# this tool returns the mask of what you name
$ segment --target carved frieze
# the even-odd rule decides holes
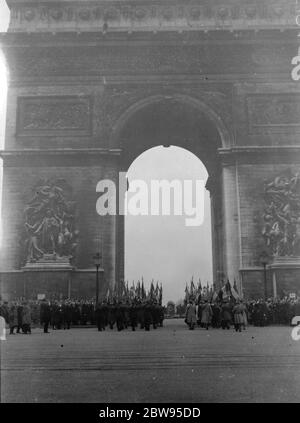
[[[56,134],[70,135],[74,136],[89,135],[91,132],[91,101],[89,97],[85,97],[67,96],[63,97],[57,96],[50,96],[46,97],[18,97],[17,136],[32,136],[47,135],[52,136]]]
[[[64,180],[48,181],[38,183],[33,189],[31,199],[28,200],[24,211],[24,225],[26,230],[25,243],[25,262],[37,262],[47,260],[55,263],[59,258],[65,258],[67,261],[73,258],[77,247],[79,232],[76,227],[75,216],[76,203],[72,200],[72,190]]]
[[[127,85],[107,86],[101,97],[95,97],[95,114],[97,118],[94,123],[95,127],[95,131],[100,130],[104,139],[110,139],[113,130],[116,126],[121,116],[133,105],[147,98],[155,96],[164,96],[171,98],[177,95],[190,97],[200,101],[205,104],[219,115],[222,120],[230,130],[233,126],[230,100],[231,96],[231,90],[227,87],[219,88],[219,92],[213,89],[209,90],[197,89],[194,87],[180,87],[170,84],[164,86],[152,85],[149,84],[145,86]]]
[[[270,28],[282,25],[295,27],[295,12],[289,0],[262,0],[258,2],[248,1],[238,3],[232,0],[201,2],[194,1],[190,2],[179,0],[171,3],[167,0],[155,1],[150,0],[121,2],[116,0],[106,1],[88,2],[83,6],[81,1],[66,2],[68,1],[53,2],[49,1],[45,2],[15,0],[10,2],[12,7],[12,19],[10,29],[16,31],[26,30],[29,21],[33,30],[51,30],[63,28],[67,30],[79,29],[89,31],[102,31],[105,22],[111,30],[130,30],[143,28],[150,30],[154,28],[165,29],[171,25],[188,30],[198,29],[213,29],[223,27],[235,29],[241,29],[247,27],[263,27]],[[66,22],[73,24],[66,27]]]
[[[249,95],[247,99],[249,126],[249,132],[253,134],[266,133],[282,133],[292,131],[300,132],[300,94],[257,94],[255,95]]]
[[[287,171],[286,173],[276,176],[273,180],[265,181],[264,193],[265,205],[265,209],[263,215],[263,225],[262,234],[269,250],[273,256],[277,257],[296,256],[300,256],[300,186],[299,173],[294,173]]]
[[[17,47],[6,51],[9,67],[10,75],[18,77],[35,78],[39,76],[72,76],[130,75],[162,74],[166,73],[170,74],[209,75],[225,75],[248,74],[252,75],[256,72],[271,74],[278,72],[288,73],[290,69],[290,58],[293,53],[293,46],[285,44],[282,50],[271,46],[265,57],[265,67],[262,62],[258,65],[249,52],[253,47],[245,48],[243,44],[205,45],[190,44],[179,41],[175,44],[157,45],[150,43],[142,46],[134,43],[128,43],[125,49],[123,45],[115,45],[83,46],[79,44],[76,48],[76,55],[74,55],[74,47],[62,46],[42,48],[37,45],[34,49]]]

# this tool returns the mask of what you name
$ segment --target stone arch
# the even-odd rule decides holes
[[[184,148],[192,153],[202,161],[208,172],[209,176],[207,187],[210,192],[212,208],[212,222],[218,222],[222,221],[223,198],[222,193],[222,166],[218,152],[219,148],[228,148],[232,143],[233,137],[223,120],[213,108],[200,100],[185,94],[159,94],[157,95],[149,96],[132,104],[121,116],[114,125],[110,142],[110,148],[120,149],[120,159],[118,163],[119,171],[127,171],[131,163],[143,152],[157,145],[174,145]],[[116,240],[117,249],[116,256],[116,280],[124,279],[124,217],[119,215],[117,219]],[[214,275],[219,268],[224,272],[223,253],[223,223],[217,223],[213,235]],[[175,143],[172,137],[177,135],[175,121],[175,131],[172,125],[174,117],[181,119],[178,126],[183,125],[178,138],[179,142]],[[171,142],[164,144],[163,138],[170,133]],[[158,125],[152,133],[152,126],[153,121]],[[182,138],[186,131],[188,132],[187,138]],[[146,130],[151,130],[150,136]],[[153,119],[162,118],[158,121]],[[160,136],[162,130],[162,138]]]
[[[121,147],[122,133],[127,124],[137,113],[151,105],[165,101],[171,100],[180,102],[197,110],[205,116],[217,130],[220,137],[221,143],[220,147],[227,148],[233,144],[233,135],[224,122],[221,116],[208,104],[194,97],[184,94],[177,93],[175,94],[161,94],[149,96],[132,104],[118,119],[112,129],[112,133],[109,145],[112,148],[117,148]]]

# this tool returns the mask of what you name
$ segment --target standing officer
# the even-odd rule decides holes
[[[106,318],[105,305],[102,301],[101,305],[99,302],[98,305],[96,307],[95,314],[96,322],[98,330],[99,331],[105,330]]]

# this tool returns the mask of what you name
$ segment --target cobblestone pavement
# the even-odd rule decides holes
[[[182,320],[167,320],[164,327],[151,332],[127,330],[119,333],[115,331],[98,332],[95,328],[75,328],[68,331],[53,331],[49,334],[43,334],[41,329],[34,329],[32,335],[7,335],[7,341],[1,341],[1,402],[155,402],[300,402],[300,341],[291,340],[291,327],[248,328],[241,333],[216,329],[208,331],[198,328],[194,331],[189,331]]]

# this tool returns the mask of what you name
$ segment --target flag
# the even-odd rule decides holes
[[[185,295],[185,302],[187,303],[189,302],[189,298],[190,296],[188,286],[186,282]]]
[[[201,296],[202,287],[200,278],[199,277],[198,286],[198,294],[199,292]]]
[[[211,297],[211,301],[209,302],[213,302],[217,301],[218,297],[218,293],[215,291],[214,290]]]
[[[234,284],[232,288],[231,286],[231,292],[233,297],[236,301],[239,300],[239,295],[236,283],[236,281],[234,278]]]
[[[149,295],[150,299],[154,299],[154,294],[155,290],[153,282],[153,281],[152,279],[151,283]]]
[[[136,293],[136,297],[140,299],[141,297],[141,286],[140,281],[137,282]]]
[[[192,276],[190,287],[190,295],[194,297],[196,292],[195,291],[195,286],[193,281],[193,277]]]
[[[162,305],[162,299],[163,291],[162,284],[160,285],[159,296],[159,304]]]
[[[232,295],[231,290],[231,285],[229,279],[227,279],[227,284],[226,282],[225,288],[227,295],[230,296]]]
[[[141,297],[143,300],[146,299],[147,296],[146,293],[144,286],[143,277],[142,280],[141,293]]]

